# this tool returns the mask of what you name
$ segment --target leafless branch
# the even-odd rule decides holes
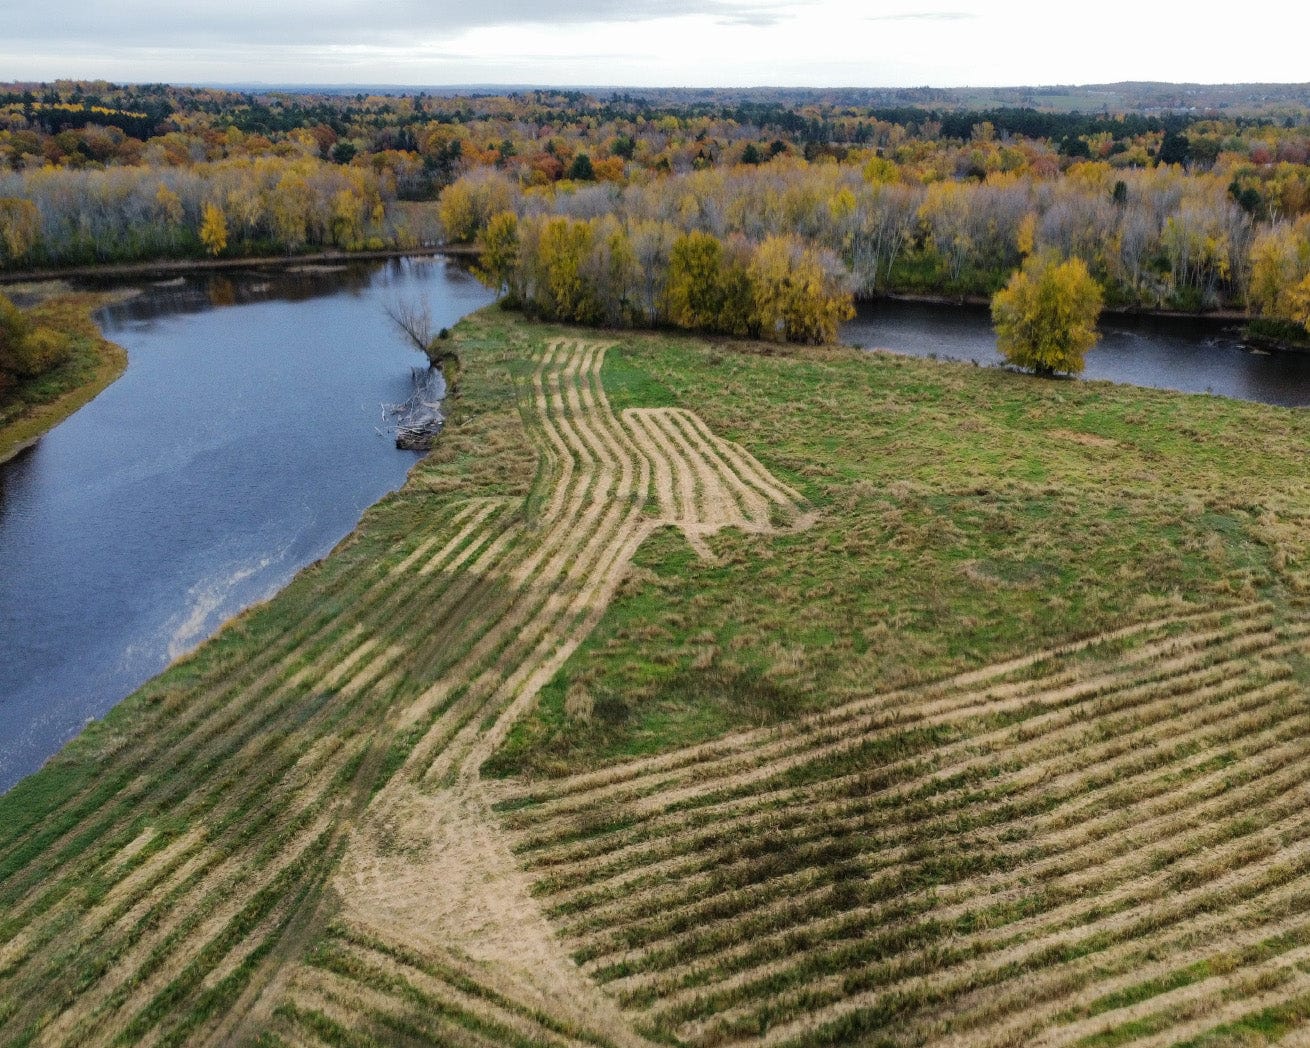
[[[432,359],[432,351],[436,338],[430,307],[426,297],[415,300],[398,300],[385,307],[386,314],[398,331],[410,341],[416,349]]]

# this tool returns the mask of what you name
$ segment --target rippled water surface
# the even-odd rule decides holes
[[[365,508],[401,484],[417,457],[380,433],[383,403],[403,401],[410,391],[410,367],[422,361],[391,330],[383,309],[390,302],[426,296],[437,324],[446,326],[489,300],[489,294],[467,274],[443,260],[411,259],[375,264],[191,276],[141,285],[142,295],[102,313],[102,326],[130,354],[127,372],[98,398],[0,469],[0,790],[34,769],[88,720],[101,715],[174,658],[213,633],[228,616],[280,589],[300,567],[324,555],[352,528]]]

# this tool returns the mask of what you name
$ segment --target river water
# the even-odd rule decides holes
[[[0,792],[36,768],[88,720],[102,715],[171,660],[211,635],[233,613],[278,591],[300,567],[326,554],[354,526],[364,509],[401,484],[417,457],[380,432],[383,405],[407,399],[411,367],[423,362],[391,329],[383,309],[390,303],[427,297],[435,324],[445,327],[490,300],[486,290],[458,267],[441,259],[404,259],[382,263],[199,275],[140,285],[140,296],[101,312],[101,326],[129,355],[128,371],[99,397],[0,469]]]
[[[1087,356],[1083,377],[1196,393],[1208,393],[1285,406],[1310,406],[1310,354],[1251,352],[1242,345],[1240,324],[1189,318],[1105,315],[1099,325],[1101,340]],[[861,304],[856,318],[844,326],[840,335],[847,344],[917,356],[1001,364],[987,308],[893,301]]]

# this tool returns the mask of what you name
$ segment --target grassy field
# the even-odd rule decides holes
[[[441,443],[334,553],[122,704],[0,801],[0,1042],[7,1044],[523,1045],[762,1044],[1255,1044],[1303,1036],[1310,1009],[1310,764],[1306,763],[1310,576],[1310,413],[1104,385],[1044,382],[1001,372],[841,350],[804,350],[531,326],[492,309],[456,329],[462,390]]]
[[[71,353],[67,361],[45,374],[24,381],[0,394],[0,462],[4,462],[92,399],[122,374],[127,364],[126,351],[104,338],[91,315],[110,300],[108,295],[70,292],[54,284],[53,289],[41,295],[41,300],[31,311],[36,326],[50,327],[70,335]]]

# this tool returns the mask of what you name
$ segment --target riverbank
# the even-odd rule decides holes
[[[70,336],[72,352],[68,360],[46,374],[24,381],[0,395],[0,464],[8,461],[89,402],[122,375],[127,365],[127,352],[104,337],[93,316],[96,311],[120,297],[112,294],[96,294],[55,292],[34,308],[42,324],[54,327]]]
[[[442,256],[476,258],[479,254],[477,248],[469,245],[449,245],[406,249],[350,252],[332,251],[290,255],[218,258],[174,259],[25,271],[0,271],[0,286],[8,284],[79,278],[112,278],[267,267],[287,269],[300,265],[335,264],[396,258]]]
[[[1156,317],[1203,320],[1250,322],[1253,318],[1244,311],[1221,309],[1205,311],[1184,311],[1133,306],[1129,307],[1107,307],[1102,310],[1103,315],[1130,317]],[[979,308],[990,308],[991,297],[974,295],[956,295],[888,292],[856,299],[857,304],[875,304],[881,300],[941,305],[966,305]]]
[[[0,801],[0,1040],[64,1042],[103,1028],[123,1041],[302,1040],[327,1029],[383,1043],[398,1029],[416,1043],[450,1043],[450,1023],[493,1043],[639,1043],[635,1028],[699,1044],[791,1031],[805,1043],[844,1043],[852,1030],[914,1032],[959,1011],[981,1034],[1015,1020],[1053,1029],[1077,1014],[1090,979],[1112,1021],[1114,978],[1173,990],[1212,972],[1245,980],[1217,999],[1271,1006],[1282,983],[1250,974],[1270,951],[1201,964],[1218,946],[1181,934],[1193,919],[1233,919],[1256,891],[1279,891],[1300,868],[1274,862],[1306,776],[1304,595],[1310,591],[1310,497],[1302,478],[1310,415],[1262,405],[860,352],[540,326],[489,308],[455,326],[462,385],[436,449],[326,558],[121,704]],[[895,1009],[862,1010],[884,966],[893,965]],[[1030,1012],[1030,980],[1051,978],[1041,1014]],[[742,979],[754,963],[770,965],[768,980]],[[1273,926],[1279,951],[1301,941]],[[885,940],[889,921],[914,934]]]

